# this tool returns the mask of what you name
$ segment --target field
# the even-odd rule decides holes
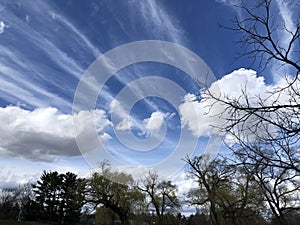
[[[47,224],[35,222],[19,222],[15,220],[0,220],[0,225],[47,225]]]
[[[13,220],[0,220],[0,225],[32,225],[30,223],[26,222],[20,222]]]

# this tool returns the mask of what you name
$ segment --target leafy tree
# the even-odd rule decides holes
[[[188,225],[199,225],[197,224],[205,225],[209,225],[209,222],[207,216],[208,215],[197,213],[194,215],[192,215],[190,216],[188,221],[187,222]]]
[[[33,190],[35,194],[35,198],[34,201],[29,203],[30,204],[29,208],[36,210],[37,208],[38,212],[34,215],[38,215],[38,219],[50,222],[54,222],[58,224],[72,224],[78,221],[80,217],[80,211],[84,203],[84,195],[85,183],[83,179],[77,178],[77,175],[69,172],[65,174],[60,174],[56,171],[54,172],[50,172],[44,171],[40,179],[35,186],[33,184]]]
[[[133,178],[129,175],[121,172],[113,171],[111,169],[105,161],[101,167],[101,171],[93,173],[91,177],[87,182],[87,189],[88,191],[87,202],[91,204],[96,208],[98,206],[103,206],[111,210],[118,215],[120,220],[121,220],[122,224],[129,224],[129,217],[131,213],[135,211],[140,204],[144,202],[144,195],[134,186],[134,182]],[[116,180],[121,180],[123,184],[114,182]]]
[[[235,166],[230,165],[226,160],[217,159],[211,162],[208,159],[205,155],[200,157],[196,157],[192,159],[186,157],[186,161],[188,166],[188,173],[191,178],[195,179],[197,186],[191,189],[188,194],[188,202],[192,205],[209,208],[209,216],[211,224],[217,225],[230,223],[234,225],[247,224],[263,224],[263,221],[259,215],[258,205],[262,203],[261,190],[252,181],[252,176],[248,176],[241,171],[238,171]]]
[[[164,224],[164,217],[165,213],[170,212],[176,212],[179,208],[180,210],[180,205],[179,200],[176,194],[177,189],[175,185],[170,182],[172,181],[160,180],[159,179],[158,173],[149,171],[148,175],[145,176],[140,182],[138,186],[139,190],[143,191],[149,198],[150,205],[155,209],[156,215],[157,215],[159,224]]]
[[[101,207],[96,209],[96,223],[100,225],[109,225],[113,224],[114,221],[118,219],[118,215],[116,214],[110,209],[103,206]]]
[[[73,224],[78,221],[80,220],[81,213],[81,209],[83,205],[85,202],[85,180],[83,179],[77,178],[77,175],[73,174],[74,173],[67,172],[64,176],[60,198],[61,198],[59,214],[60,212],[60,221],[63,221],[65,225],[66,224]]]
[[[36,195],[35,202],[39,205],[39,209],[40,219],[43,220],[53,222],[57,222],[59,218],[58,217],[58,213],[60,200],[61,188],[63,180],[63,176],[56,171],[54,172],[50,172],[44,171],[36,185],[33,185],[34,191]]]

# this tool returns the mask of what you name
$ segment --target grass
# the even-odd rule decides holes
[[[32,225],[30,223],[26,222],[19,222],[15,220],[0,220],[0,225]]]
[[[0,225],[49,225],[49,224],[37,222],[27,222],[21,221],[21,222],[14,220],[1,220],[0,218]]]

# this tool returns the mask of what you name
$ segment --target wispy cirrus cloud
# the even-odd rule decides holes
[[[297,20],[299,23],[299,18],[297,18],[298,13],[299,9],[299,4],[295,1],[288,1],[276,0],[271,2],[269,10],[270,10],[269,24],[272,29],[272,36],[279,50],[283,50],[283,55],[289,47],[290,42],[292,39],[292,34],[295,33],[297,27],[296,26]],[[244,8],[246,7],[255,14],[259,15],[263,17],[267,15],[264,8],[262,12],[259,8],[265,7],[265,0],[252,2],[247,3],[239,0],[216,0],[217,2],[222,3],[233,8],[235,10],[240,21],[244,21],[245,18],[249,18],[249,15],[240,7],[242,3]],[[269,70],[274,82],[278,82],[282,76],[291,75],[292,71],[289,66],[284,66],[276,60],[272,60],[274,61],[269,61]],[[294,54],[294,48],[297,47],[299,48],[299,44],[295,43],[291,46],[289,57],[293,60],[297,59],[298,56]],[[275,16],[274,11],[275,13],[279,12],[279,16]],[[258,26],[259,24],[254,25]]]
[[[296,5],[295,3],[291,2],[291,4],[290,4],[286,1],[277,0],[275,1],[279,10],[281,18],[282,19],[287,30],[287,31],[291,32],[295,32],[296,28],[296,23],[295,23],[293,18],[294,14],[294,10],[293,10]],[[283,38],[283,42],[285,39],[286,38]],[[290,33],[289,36],[291,35]]]
[[[292,39],[293,34],[295,33],[297,28],[296,21],[300,19],[297,18],[297,13],[300,7],[296,2],[292,1],[287,1],[275,0],[275,4],[279,11],[280,16],[275,18],[278,18],[274,21],[279,24],[281,29],[276,29],[275,34],[279,37],[277,43],[280,49],[285,49],[285,52],[289,47],[289,45]],[[285,75],[291,75],[291,69],[288,65],[286,68],[274,61],[271,66],[271,70],[273,77],[277,81],[281,77]],[[295,47],[300,47],[298,43],[294,43],[294,44],[290,46],[290,50],[289,59],[298,61],[299,54],[298,56],[294,54]]]
[[[32,69],[21,59],[22,55],[19,55],[16,51],[12,51],[4,46],[0,46],[0,57],[2,58],[2,62],[0,64],[0,85],[2,94],[10,98],[15,99],[10,102],[21,102],[29,106],[37,107],[51,105],[59,105],[68,108],[72,107],[71,103],[65,99],[52,92],[48,91],[39,84],[35,80],[42,75],[30,70]],[[33,75],[30,79],[26,76],[28,72],[36,73],[36,79],[35,79]],[[47,83],[51,83],[50,79]]]
[[[91,42],[78,28],[76,28],[74,24],[73,24],[60,14],[55,14],[54,20],[58,20],[60,22],[73,33],[73,35],[77,37],[79,43],[82,42],[87,46],[89,52],[90,50],[95,58],[96,58],[100,56],[102,54],[100,50],[94,45]]]
[[[184,30],[181,27],[178,21],[173,17],[171,13],[166,12],[162,5],[160,5],[158,1],[150,0],[143,1],[133,0],[128,3],[132,5],[138,6],[140,15],[144,22],[149,33],[150,31],[154,39],[157,35],[157,37],[164,37],[170,41],[180,44],[184,44],[185,40]]]
[[[20,5],[26,13],[26,16],[22,16],[15,13],[9,2],[4,2],[2,7],[1,14],[6,20],[10,28],[7,33],[8,41],[4,42],[0,39],[0,53],[1,63],[0,67],[1,93],[2,98],[14,105],[19,103],[27,105],[30,108],[52,106],[57,107],[66,112],[71,112],[73,94],[77,83],[86,69],[85,66],[90,59],[96,57],[101,53],[89,40],[85,35],[76,28],[71,22],[61,15],[49,4],[45,2],[28,2],[28,4]],[[65,43],[75,51],[85,53],[80,56],[86,59],[81,61],[68,52],[62,45],[57,43]],[[62,32],[47,32],[44,28],[47,23],[47,29],[53,29],[53,31],[59,28]],[[8,25],[4,21],[1,25],[3,31]],[[53,19],[50,12],[56,12],[57,16]],[[37,26],[38,23],[45,24],[41,26]],[[22,37],[22,41],[18,40],[18,37]],[[76,42],[68,41],[68,39],[77,41]]]

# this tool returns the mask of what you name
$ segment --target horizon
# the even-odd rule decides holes
[[[235,59],[242,48],[234,41],[239,40],[240,35],[219,26],[231,26],[231,20],[234,16],[243,17],[234,0],[197,1],[187,4],[180,1],[167,2],[145,1],[76,1],[7,1],[0,2],[0,122],[0,188],[11,187],[38,180],[43,170],[63,172],[70,171],[84,178],[104,160],[111,161],[113,168],[132,173],[136,179],[146,170],[154,169],[162,172],[162,178],[175,180],[182,195],[190,184],[185,181],[183,159],[186,155],[197,156],[209,151],[214,157],[220,152],[225,153],[229,150],[221,143],[222,135],[216,137],[212,125],[216,120],[206,115],[207,103],[201,101],[202,89],[217,85],[223,91],[232,96],[238,95],[235,90],[247,83],[253,96],[281,85],[281,75],[289,75],[293,72],[272,62],[264,71],[260,71],[259,65],[246,57]],[[276,20],[285,22],[292,29],[295,13],[292,6],[275,1],[273,10],[279,14]],[[152,61],[141,55],[141,48],[154,53]],[[120,50],[118,57],[112,58],[107,57],[111,52]],[[197,60],[198,75],[191,64]],[[106,71],[113,73],[107,75],[105,82],[101,80]],[[124,51],[126,45],[131,45],[131,51]],[[139,58],[134,63],[130,62],[135,56]],[[124,65],[117,68],[116,63]],[[98,64],[102,60],[105,66]],[[138,48],[139,42],[144,44]]]

